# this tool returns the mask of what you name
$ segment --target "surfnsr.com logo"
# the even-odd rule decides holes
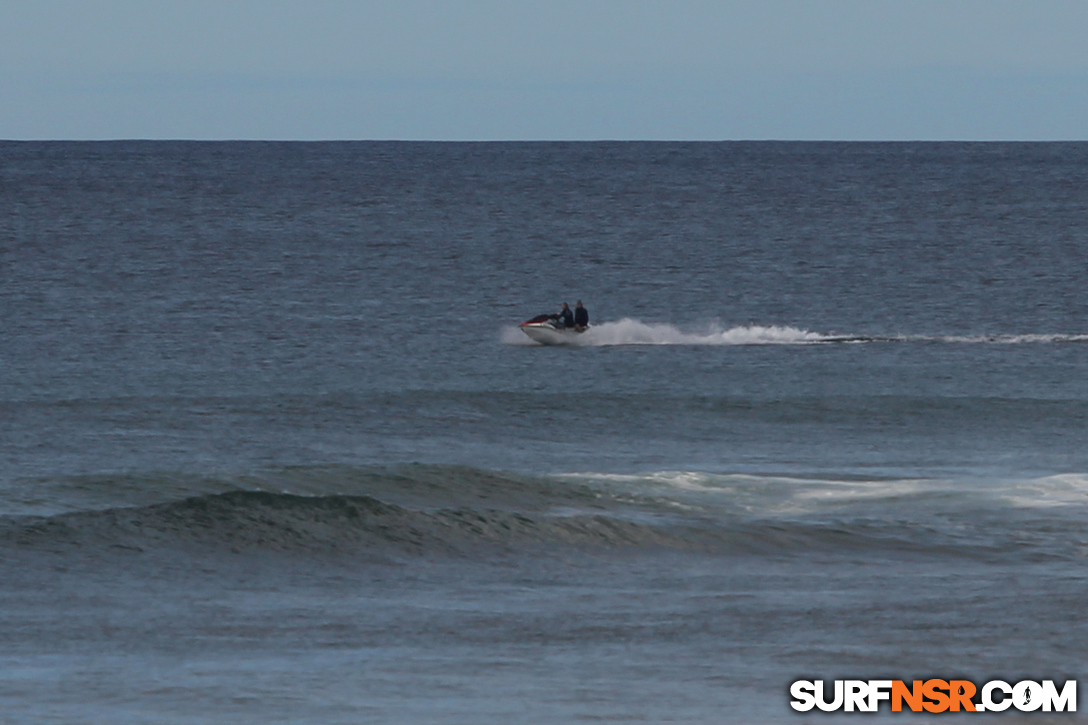
[[[1077,712],[1077,684],[1075,680],[1066,681],[1059,690],[1053,680],[1021,681],[1014,685],[998,680],[988,682],[980,688],[968,680],[912,680],[909,685],[901,680],[835,680],[832,688],[826,688],[823,680],[801,680],[793,682],[790,688],[791,708],[805,713],[816,708],[822,711],[877,712],[881,703],[887,701],[892,712],[910,711],[935,713],[952,712],[1002,712],[1012,707],[1022,712]]]

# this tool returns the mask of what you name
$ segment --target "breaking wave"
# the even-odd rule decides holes
[[[1088,342],[1088,334],[925,335],[900,335],[852,334],[817,332],[784,325],[756,325],[725,327],[713,324],[697,329],[685,330],[670,323],[650,323],[631,318],[595,324],[583,334],[572,337],[570,345],[582,347],[629,346],[733,346],[838,344],[888,342],[930,342],[956,344],[1030,344]],[[539,346],[516,327],[507,327],[502,330],[502,343],[509,345]]]
[[[291,469],[233,481],[234,490],[198,494],[158,503],[84,510],[51,515],[0,516],[0,551],[93,552],[206,549],[223,552],[260,551],[340,552],[366,559],[410,555],[464,555],[484,547],[512,552],[554,546],[579,549],[657,548],[754,555],[803,555],[807,552],[997,559],[1085,559],[1088,543],[1084,535],[1088,505],[1088,475],[1070,474],[1026,481],[975,483],[934,480],[837,480],[677,471],[637,474],[574,473],[548,476],[521,475],[463,467],[414,465],[388,469]],[[288,485],[296,491],[267,490]]]

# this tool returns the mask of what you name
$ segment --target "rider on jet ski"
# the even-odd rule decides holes
[[[573,328],[575,325],[574,315],[566,302],[563,302],[561,311],[558,314],[551,316],[551,319],[562,322],[562,326],[566,328]]]
[[[583,332],[589,327],[589,317],[588,312],[583,306],[581,300],[578,300],[574,312],[574,326],[576,331]]]

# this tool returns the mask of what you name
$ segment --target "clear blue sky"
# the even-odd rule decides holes
[[[601,139],[1088,140],[1088,0],[244,0],[0,0],[0,139],[196,138],[201,139],[428,139],[438,140]]]

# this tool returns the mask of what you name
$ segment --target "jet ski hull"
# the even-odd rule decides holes
[[[558,327],[549,322],[525,322],[520,325],[520,329],[529,337],[539,343],[547,345],[567,345],[574,344],[581,333],[571,328]]]

